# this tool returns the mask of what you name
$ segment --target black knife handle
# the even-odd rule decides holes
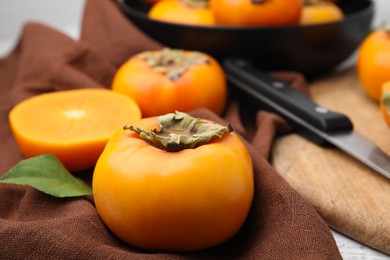
[[[278,114],[288,121],[296,131],[317,135],[314,141],[318,143],[323,143],[322,138],[309,129],[313,127],[323,132],[347,131],[351,131],[353,127],[352,123],[347,116],[329,110],[316,104],[308,97],[291,86],[270,76],[254,67],[248,60],[230,58],[225,60],[223,64],[227,77],[230,86],[245,96],[248,100],[256,105],[260,105],[264,108]],[[314,136],[307,136],[311,139]]]

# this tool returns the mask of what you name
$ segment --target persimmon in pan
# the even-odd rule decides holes
[[[155,3],[149,11],[148,14],[149,17],[156,20],[160,20],[166,22],[170,22],[183,24],[200,25],[211,25],[215,24],[213,15],[209,6],[209,0],[162,0]]]
[[[338,21],[344,18],[343,11],[334,3],[330,1],[318,0],[306,0],[302,12],[300,19],[300,24],[308,25],[309,24],[318,24]]]
[[[222,0],[210,0],[210,7],[213,13],[216,24],[251,26],[269,26],[280,25],[297,24],[299,21],[303,5],[303,0]]]
[[[12,109],[9,115],[9,120],[12,132],[19,147],[25,157],[32,157],[44,154],[52,154],[58,157],[69,171],[76,172],[93,168],[109,138],[124,124],[141,118],[141,112],[135,101],[124,95],[103,89],[79,89],[41,94],[21,102]]]

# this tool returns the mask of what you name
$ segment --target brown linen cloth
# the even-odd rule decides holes
[[[232,101],[224,116],[245,139],[254,163],[255,185],[255,195],[252,208],[245,224],[237,235],[222,245],[206,250],[185,254],[175,254],[160,252],[152,253],[139,250],[122,242],[112,235],[100,219],[93,204],[93,198],[61,199],[51,197],[29,187],[0,184],[0,259],[168,259],[197,258],[222,259],[230,258],[249,259],[342,259],[330,231],[313,207],[300,197],[275,171],[267,160],[272,143],[276,135],[291,131],[286,123],[277,116],[264,112],[258,112],[253,121],[255,128],[240,123],[239,106]],[[17,103],[27,98],[41,93],[66,89],[97,87],[109,88],[115,70],[130,56],[144,50],[159,49],[160,45],[152,41],[138,31],[125,19],[112,1],[104,0],[88,0],[86,3],[81,35],[81,39],[77,42],[58,32],[43,25],[32,23],[25,24],[19,43],[11,54],[0,61],[0,131],[1,135],[0,158],[0,176],[23,158],[10,132],[8,121],[8,111]],[[275,75],[300,87],[306,87],[304,80],[294,74],[282,73]],[[206,110],[193,111],[193,115],[222,122],[221,118]],[[92,176],[92,170],[78,175],[90,183]]]

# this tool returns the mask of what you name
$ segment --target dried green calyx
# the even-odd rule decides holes
[[[193,51],[187,51],[175,49],[165,48],[160,51],[148,51],[138,54],[137,57],[146,61],[149,66],[154,70],[158,72],[166,75],[169,79],[174,80],[179,79],[182,74],[190,68],[198,64],[209,64],[210,62],[206,55],[199,52]]]
[[[153,129],[149,131],[146,131],[141,128],[129,125],[124,126],[124,128],[138,133],[141,138],[150,143],[157,148],[171,152],[195,148],[208,143],[214,137],[221,137],[225,134],[233,131],[231,125],[223,126],[215,123],[203,121],[198,118],[194,118],[187,114],[182,112],[177,112],[164,115],[159,117],[158,120],[160,126],[160,130]]]

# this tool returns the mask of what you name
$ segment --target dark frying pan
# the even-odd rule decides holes
[[[329,72],[346,59],[354,52],[360,43],[369,32],[374,10],[372,0],[339,0],[338,4],[347,16],[341,21],[318,25],[301,25],[262,27],[218,26],[195,26],[163,22],[149,19],[146,14],[151,6],[140,0],[118,0],[119,7],[126,16],[137,26],[148,35],[165,45],[174,48],[202,51],[211,55],[220,60],[229,57],[237,57],[250,59],[258,68],[265,70],[292,70],[301,72],[309,77]]]

